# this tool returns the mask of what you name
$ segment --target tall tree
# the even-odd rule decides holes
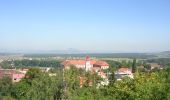
[[[135,73],[136,71],[136,58],[133,59],[132,69],[132,73]]]

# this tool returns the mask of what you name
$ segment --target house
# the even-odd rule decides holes
[[[38,67],[40,68],[42,72],[48,72],[53,68],[49,67]]]
[[[26,74],[29,69],[25,68],[21,68],[17,70],[20,72]]]
[[[133,74],[131,69],[130,68],[122,67],[123,68],[119,68],[115,73],[115,78],[118,80],[120,80],[124,77],[128,77],[133,78]]]
[[[151,69],[151,70],[156,69],[163,69],[163,66],[157,63],[148,63]]]
[[[14,69],[0,69],[0,78],[6,77],[10,77],[11,78],[13,83],[18,82],[23,78],[25,77],[25,74]]]
[[[106,73],[102,72],[104,71],[100,71],[99,70],[98,75],[102,77],[100,78],[106,79],[107,77]]]
[[[138,66],[137,68],[143,69],[146,68],[142,65]]]

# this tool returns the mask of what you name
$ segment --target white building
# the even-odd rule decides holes
[[[133,74],[131,69],[127,68],[122,68],[118,69],[115,73],[115,78],[118,80],[120,80],[124,77],[128,77],[133,78]]]

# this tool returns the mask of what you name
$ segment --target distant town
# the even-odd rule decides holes
[[[77,98],[79,97],[73,95],[78,90],[85,91],[81,89],[88,88],[92,88],[93,87],[95,91],[99,91],[96,93],[101,93],[101,89],[107,90],[114,84],[114,86],[124,84],[125,86],[130,83],[125,84],[121,82],[126,82],[130,80],[133,81],[138,81],[136,80],[144,81],[141,77],[152,78],[156,77],[151,74],[166,71],[170,66],[170,58],[168,58],[169,54],[161,52],[156,54],[133,53],[129,53],[121,54],[122,53],[114,54],[57,54],[26,54],[28,55],[20,54],[1,54],[0,59],[0,80],[1,80],[0,84],[3,84],[2,82],[8,81],[10,82],[5,84],[12,84],[12,87],[8,87],[8,89],[12,88],[17,89],[24,92],[24,94],[22,94],[18,97],[10,93],[11,97],[18,99],[22,96],[25,98],[30,98],[33,96],[26,96],[27,92],[31,92],[31,94],[35,92],[34,88],[32,93],[31,90],[32,86],[34,86],[32,82],[36,81],[43,82],[42,78],[49,77],[50,80],[43,80],[48,82],[53,80],[55,81],[49,84],[57,85],[58,89],[51,88],[51,90],[56,91],[61,91],[57,95],[60,95],[57,97],[55,97],[55,92],[52,92],[53,95],[49,95],[53,98],[58,99],[62,99]],[[22,87],[21,84],[25,85],[30,83],[28,89],[17,88],[16,86]],[[0,91],[1,95],[7,95],[5,91]],[[48,86],[47,84],[35,83],[37,84],[45,85],[41,88]],[[78,89],[74,90],[75,87],[72,87],[73,84]],[[73,94],[69,94],[67,93],[73,91]],[[106,97],[110,98],[109,93]],[[123,89],[123,86],[117,88]],[[149,79],[147,80],[153,81],[155,80]],[[5,88],[2,85],[1,88]],[[39,98],[38,96],[34,98]],[[10,80],[5,79],[9,78]],[[130,88],[129,86],[126,88]],[[41,76],[38,75],[43,75]],[[7,90],[10,91],[12,90]],[[16,92],[18,91],[13,91]],[[43,94],[46,95],[48,94]]]
[[[0,100],[170,100],[170,0],[0,0]]]

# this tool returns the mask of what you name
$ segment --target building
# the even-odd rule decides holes
[[[14,69],[0,69],[0,78],[6,77],[10,77],[11,78],[13,83],[18,82],[23,78],[25,77],[25,73],[20,72]]]
[[[51,67],[38,67],[40,68],[42,72],[48,72],[53,68]]]
[[[73,65],[77,68],[81,68],[86,70],[87,71],[93,71],[97,72],[101,70],[108,69],[109,68],[109,64],[107,62],[103,61],[91,60],[89,56],[87,56],[85,60],[67,60],[61,63],[61,66],[65,69],[69,69],[71,65]]]
[[[120,80],[124,77],[128,77],[133,78],[133,74],[131,69],[129,68],[121,67],[123,68],[119,68],[115,73],[115,78],[118,80]]]
[[[105,74],[103,70],[105,70],[109,68],[109,64],[106,62],[105,61],[91,60],[89,56],[87,56],[85,60],[67,60],[62,62],[61,65],[64,69],[70,69],[70,66],[73,65],[77,68],[79,68],[83,69],[87,71],[96,72],[100,77],[104,79],[104,81],[101,81],[99,85],[99,86],[102,85],[108,85],[109,83],[109,81],[106,72]],[[86,77],[80,77],[80,87],[82,87],[82,86],[86,80]],[[92,84],[92,82],[93,81],[89,82],[89,86],[93,85]]]
[[[162,69],[165,68],[161,65],[157,63],[148,63],[150,67],[151,70],[156,69]]]
[[[16,70],[22,73],[26,74],[29,69],[25,68],[21,68],[19,69]]]

